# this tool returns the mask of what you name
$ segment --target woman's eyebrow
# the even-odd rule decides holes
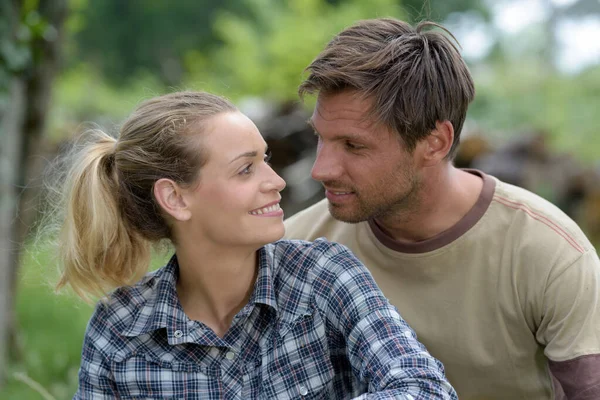
[[[253,158],[257,156],[257,151],[249,151],[251,152],[246,152],[239,155],[230,161],[230,164],[237,160],[241,158]]]

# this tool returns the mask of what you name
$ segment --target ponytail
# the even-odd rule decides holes
[[[153,187],[157,180],[166,178],[183,185],[191,185],[197,181],[199,171],[208,158],[199,140],[206,126],[205,122],[217,114],[236,111],[235,106],[225,99],[205,92],[178,92],[154,98],[142,103],[130,116],[121,127],[118,141],[100,130],[90,130],[82,137],[84,141],[74,147],[68,156],[57,163],[58,173],[59,183],[51,185],[48,218],[60,224],[59,256],[64,268],[56,289],[68,285],[86,301],[96,296],[103,296],[116,287],[133,284],[146,272],[150,263],[151,244],[157,244],[164,239],[173,241],[173,235],[169,221],[165,217],[153,194]],[[51,228],[57,223],[49,223]]]
[[[146,272],[150,262],[150,242],[129,226],[122,216],[119,207],[119,186],[116,172],[114,168],[116,139],[99,130],[94,130],[87,133],[91,136],[91,140],[75,150],[69,158],[70,165],[64,177],[61,206],[65,213],[59,239],[59,252],[63,267],[57,290],[68,284],[81,297],[87,301],[96,296],[103,296],[116,287],[134,283]]]

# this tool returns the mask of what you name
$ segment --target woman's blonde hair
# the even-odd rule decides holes
[[[234,105],[221,97],[202,92],[179,92],[153,98],[141,104],[123,124],[117,139],[99,130],[92,130],[85,133],[67,157],[67,167],[63,168],[58,207],[62,215],[59,250],[63,268],[57,289],[69,284],[78,295],[87,300],[94,296],[102,296],[117,287],[134,283],[148,270],[152,244],[164,239],[173,240],[172,233],[153,195],[153,186],[158,179],[168,178],[182,185],[192,185],[199,177],[199,170],[208,159],[200,144],[197,134],[203,132],[203,122],[220,113],[237,111]]]

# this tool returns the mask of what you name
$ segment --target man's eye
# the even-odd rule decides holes
[[[345,144],[348,149],[353,150],[357,150],[362,148],[364,146],[361,146],[349,141],[348,140]]]

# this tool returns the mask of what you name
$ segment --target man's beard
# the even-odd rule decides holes
[[[381,195],[373,194],[372,191],[366,190],[364,191],[370,194],[364,196],[358,190],[352,190],[355,197],[356,204],[351,208],[347,205],[337,205],[329,202],[329,210],[332,216],[337,220],[348,223],[357,223],[376,218],[379,219],[385,219],[392,216],[396,218],[411,211],[418,206],[418,194],[420,191],[420,181],[413,175],[409,175],[405,181],[407,185],[406,190],[389,197]],[[379,185],[385,187],[384,182]]]

